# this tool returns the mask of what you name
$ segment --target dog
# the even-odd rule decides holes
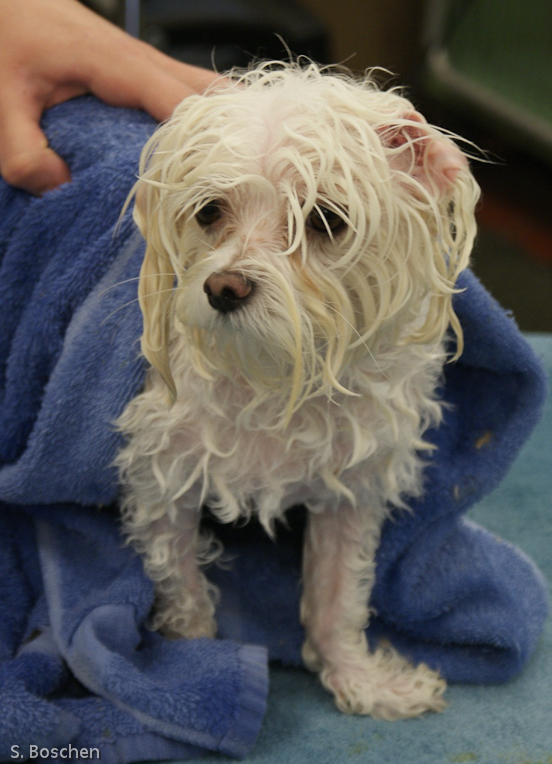
[[[223,524],[256,515],[269,534],[290,506],[301,504],[308,508],[303,553],[301,620],[306,636],[301,656],[307,668],[316,671],[342,711],[393,720],[444,709],[445,681],[425,664],[414,666],[387,644],[370,650],[365,637],[382,523],[424,490],[423,472],[433,450],[423,434],[442,420],[443,406],[438,393],[444,365],[462,352],[462,331],[452,305],[457,276],[468,264],[475,234],[474,210],[479,192],[465,155],[446,133],[428,124],[398,89],[380,90],[371,74],[361,77],[303,62],[266,62],[240,74],[232,73],[204,95],[186,98],[144,147],[134,194],[134,220],[148,243],[138,286],[143,320],[142,351],[150,366],[143,391],[126,408],[117,424],[127,440],[117,459],[124,492],[122,507],[124,529],[156,587],[152,627],[172,638],[215,637],[216,592],[202,571],[220,553],[219,543],[199,531],[200,509],[205,504]]]

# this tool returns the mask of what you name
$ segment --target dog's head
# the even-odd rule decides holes
[[[286,418],[309,396],[347,389],[348,374],[361,357],[376,353],[379,346],[434,342],[452,325],[461,347],[461,331],[451,305],[456,277],[467,264],[475,232],[474,207],[479,194],[465,158],[452,140],[426,122],[399,93],[380,91],[369,78],[358,81],[346,75],[326,73],[314,65],[266,64],[213,88],[209,94],[187,98],[156,132],[144,150],[136,192],[135,218],[148,243],[138,292],[144,317],[143,351],[175,394],[168,349],[171,326],[189,337],[197,370],[206,376],[221,374],[247,379],[260,396],[272,391],[286,396]]]

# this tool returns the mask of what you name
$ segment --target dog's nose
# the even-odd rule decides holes
[[[212,307],[221,313],[226,314],[242,306],[253,291],[253,283],[247,279],[240,273],[231,271],[219,273],[214,273],[209,276],[204,284],[204,290]]]

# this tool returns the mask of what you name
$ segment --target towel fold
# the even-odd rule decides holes
[[[102,761],[118,763],[149,759],[187,759],[208,749],[239,757],[251,751],[265,711],[268,659],[299,665],[302,636],[298,608],[303,510],[294,508],[275,545],[255,523],[243,529],[217,527],[233,562],[226,569],[214,568],[209,577],[220,587],[219,639],[168,641],[144,628],[154,595],[137,556],[122,543],[116,508],[118,485],[112,462],[121,440],[112,423],[142,385],[145,367],[139,353],[141,318],[136,299],[138,274],[145,247],[127,212],[118,224],[119,212],[134,181],[140,150],[156,125],[145,114],[108,107],[89,96],[50,109],[43,122],[51,145],[69,162],[74,181],[38,199],[0,183],[0,540],[0,760],[12,760],[14,744],[25,758],[31,746],[100,749]],[[538,419],[547,392],[544,371],[515,325],[469,271],[464,273],[454,304],[465,333],[465,350],[460,361],[447,367],[443,395],[451,403],[442,426],[429,435],[438,448],[427,470],[427,490],[410,513],[400,513],[384,527],[372,604],[376,612],[367,633],[372,643],[385,636],[413,658],[439,667],[449,681],[503,682],[521,670],[535,646],[547,613],[546,587],[537,569],[521,552],[465,519],[465,511],[498,484]]]

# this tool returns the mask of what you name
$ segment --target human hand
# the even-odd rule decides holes
[[[178,62],[128,34],[73,0],[0,0],[0,70],[2,77],[0,88],[0,173],[7,182],[38,195],[69,181],[71,173],[65,162],[51,149],[39,125],[42,112],[46,109],[83,93],[93,93],[110,105],[143,109],[160,121],[169,116],[177,104],[188,95],[202,91],[218,77],[217,73]]]

